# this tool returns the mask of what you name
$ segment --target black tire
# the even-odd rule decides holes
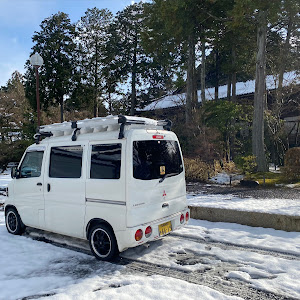
[[[90,229],[89,234],[89,242],[91,250],[95,257],[100,260],[107,261],[111,261],[118,253],[118,248],[116,239],[114,234],[110,227],[105,224],[96,224]]]
[[[6,227],[9,233],[16,235],[21,235],[25,230],[25,226],[22,221],[16,209],[12,208],[8,208],[5,215],[5,219]]]

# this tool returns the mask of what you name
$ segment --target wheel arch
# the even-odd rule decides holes
[[[17,209],[14,205],[8,204],[7,206],[6,204],[4,210],[5,214],[6,217],[7,211],[10,207],[11,208],[15,209],[19,215],[20,215]]]
[[[104,224],[109,227],[112,231],[116,239],[116,236],[113,228],[106,220],[99,218],[94,218],[92,219],[91,219],[88,223],[86,227],[86,238],[89,239],[89,232],[91,228],[97,224]]]

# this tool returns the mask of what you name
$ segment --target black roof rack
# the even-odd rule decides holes
[[[143,120],[137,120],[131,119],[123,115],[119,115],[118,118],[118,123],[122,125],[120,125],[119,137],[117,138],[122,139],[124,138],[124,130],[126,125],[132,125],[136,124],[143,125],[147,125],[147,123]],[[169,131],[171,130],[172,122],[169,120],[160,120],[158,121],[157,122],[157,126],[163,126],[164,129]]]

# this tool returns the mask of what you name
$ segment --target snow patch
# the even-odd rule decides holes
[[[192,206],[209,207],[246,211],[267,213],[274,214],[286,215],[295,216],[300,216],[300,199],[257,199],[249,197],[245,198],[241,198],[237,196],[229,194],[224,195],[222,194],[199,194],[195,196],[191,195],[187,195],[188,201],[188,205]]]

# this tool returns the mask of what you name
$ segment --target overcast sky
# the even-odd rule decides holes
[[[114,14],[133,2],[132,0],[0,0],[0,86],[5,85],[13,72],[16,70],[24,74],[24,65],[30,54],[31,48],[33,46],[32,37],[35,31],[39,31],[39,25],[44,19],[60,11],[68,14],[72,22],[78,21],[88,8],[96,7],[100,9],[105,8],[111,10]]]

